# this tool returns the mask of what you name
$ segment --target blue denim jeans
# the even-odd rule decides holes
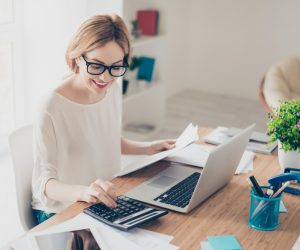
[[[45,221],[50,218],[54,215],[56,214],[54,213],[47,213],[41,210],[37,210],[33,209],[34,216],[36,217],[38,224],[39,224]]]

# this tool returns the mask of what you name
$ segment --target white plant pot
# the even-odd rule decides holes
[[[297,151],[292,151],[284,152],[280,141],[278,141],[278,158],[281,169],[282,169],[283,172],[285,168],[296,168],[300,169],[300,153]]]

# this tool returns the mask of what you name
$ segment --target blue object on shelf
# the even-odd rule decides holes
[[[149,82],[153,81],[152,80],[153,72],[155,61],[155,59],[154,58],[146,57],[140,57],[140,64],[138,69],[137,78],[139,80],[145,80]]]

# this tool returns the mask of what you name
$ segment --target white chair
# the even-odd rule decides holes
[[[262,95],[265,99],[265,102],[270,109],[277,108],[280,104],[280,100],[289,100],[296,99],[300,98],[300,56],[293,56],[279,62],[271,67],[267,72],[260,86]]]
[[[13,164],[15,178],[18,210],[20,221],[23,228],[26,231],[37,225],[31,206],[32,193],[31,186],[32,175],[33,165],[33,148],[32,127],[33,126],[29,125],[16,130],[9,137],[9,142]]]

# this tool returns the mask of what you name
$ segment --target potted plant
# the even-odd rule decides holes
[[[270,119],[268,123],[268,128],[267,132],[270,137],[271,142],[278,140],[278,157],[280,165],[283,171],[287,167],[300,168],[300,99],[293,100],[287,101],[282,101],[279,107],[275,110],[273,114],[269,114]]]
[[[134,39],[138,39],[140,37],[140,33],[141,33],[139,29],[138,28],[138,22],[135,18],[135,20],[131,20],[131,28],[132,26],[131,31],[131,33]]]
[[[128,87],[129,83],[135,81],[136,81],[136,75],[138,66],[139,68],[140,62],[140,58],[136,56],[133,56],[129,65],[128,71],[125,75],[122,82],[123,86],[123,94],[126,94]]]

